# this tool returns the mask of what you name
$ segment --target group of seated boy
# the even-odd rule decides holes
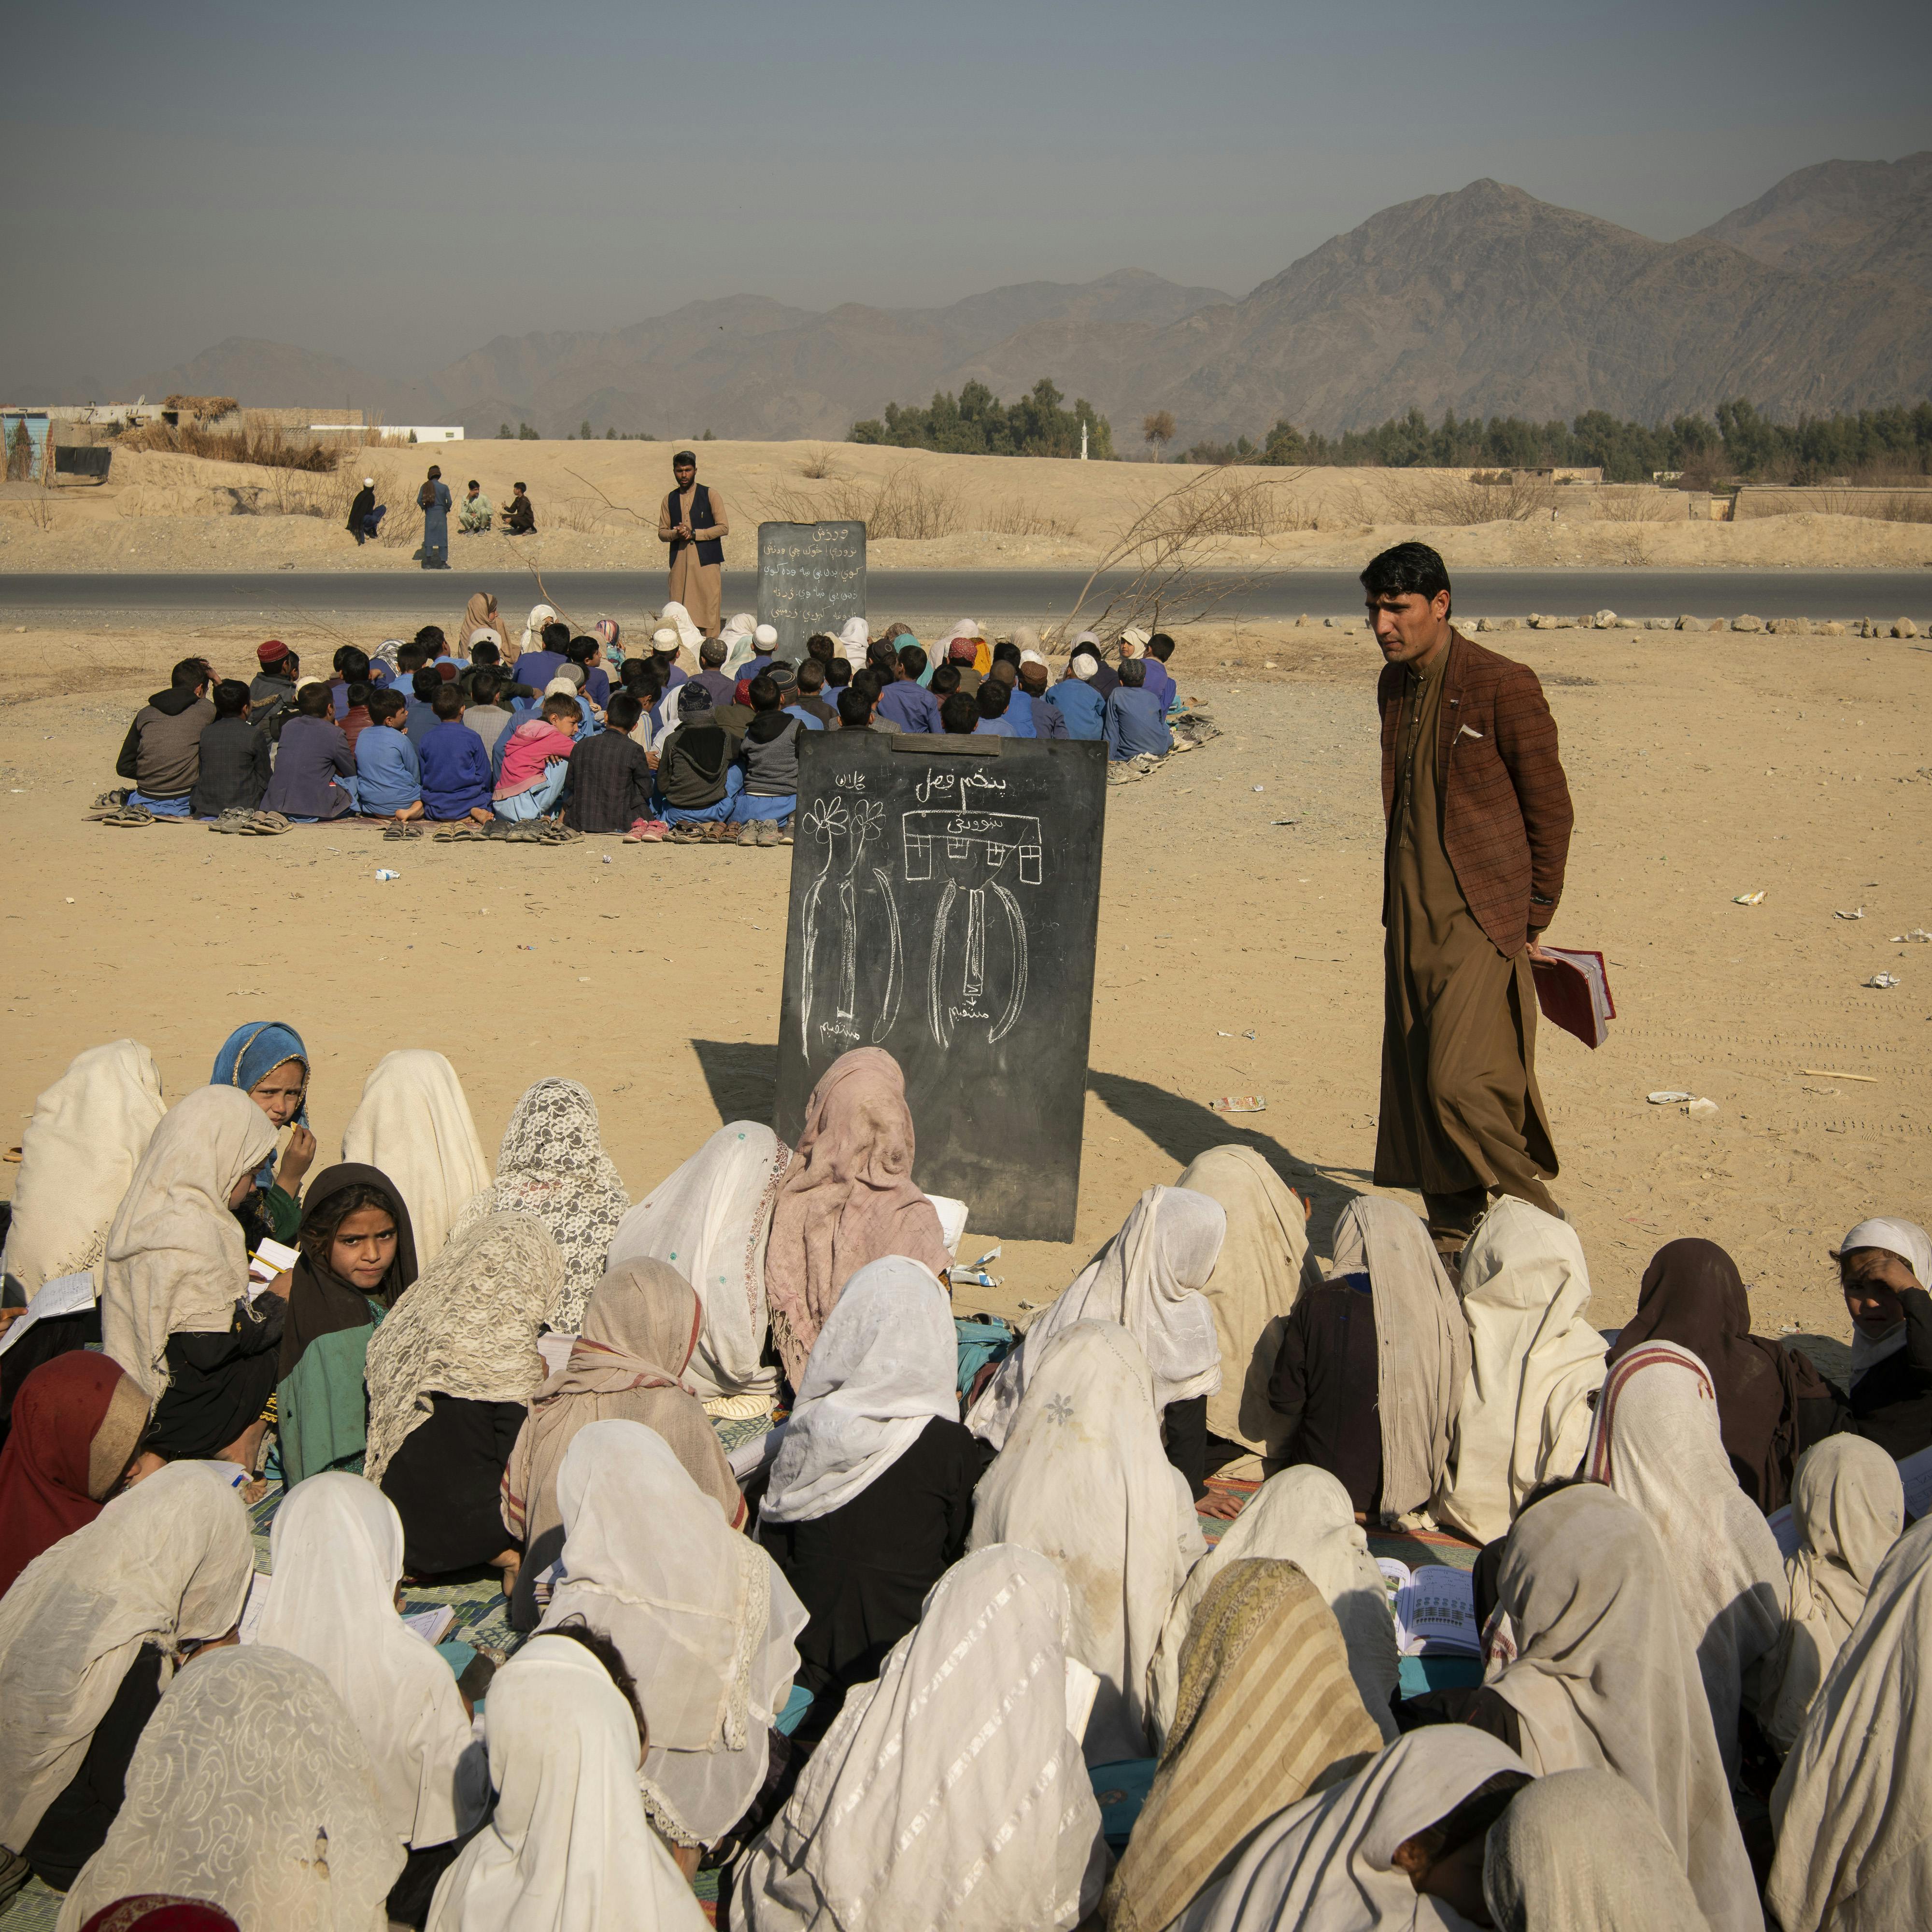
[[[660,839],[682,828],[742,828],[694,834],[762,844],[789,843],[802,732],[840,730],[1105,740],[1112,760],[1166,753],[1178,693],[1166,668],[1172,638],[1126,637],[1118,665],[1103,664],[1097,642],[1083,639],[1057,685],[1037,651],[967,637],[949,640],[946,661],[932,664],[907,626],[894,626],[856,667],[830,636],[814,636],[796,666],[776,657],[776,632],[758,626],[748,658],[726,668],[735,640],[704,639],[694,674],[682,668],[677,631],[657,630],[648,653],[622,656],[617,623],[604,619],[589,636],[554,622],[507,667],[494,632],[473,639],[460,656],[436,626],[374,657],[351,645],[335,652],[331,679],[302,675],[297,656],[277,639],[261,645],[254,682],[219,678],[205,658],[184,659],[131,722],[116,768],[132,787],[124,802],[158,816],[213,819],[260,811],[304,824],[358,818],[449,826],[555,819],[580,832]]]

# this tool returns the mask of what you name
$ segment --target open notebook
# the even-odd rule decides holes
[[[1397,1558],[1377,1558],[1388,1588],[1400,1654],[1406,1656],[1432,1655],[1480,1656],[1482,1634],[1476,1620],[1472,1573],[1444,1566],[1424,1565],[1412,1570]]]

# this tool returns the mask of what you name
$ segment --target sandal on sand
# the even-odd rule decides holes
[[[124,806],[96,810],[85,814],[89,820],[110,826],[133,827],[152,825],[160,822],[157,816],[141,806]]]
[[[382,836],[386,841],[398,842],[421,838],[424,831],[421,821],[394,821],[386,826]]]
[[[98,812],[125,805],[132,794],[127,788],[115,788],[99,795],[93,802],[89,812]]]
[[[208,829],[212,832],[220,833],[240,833],[246,831],[254,814],[246,808],[231,808],[224,811],[209,823]]]
[[[487,828],[472,821],[450,826],[433,834],[434,842],[452,842],[484,840],[492,836]]]
[[[247,814],[247,822],[237,829],[247,836],[279,836],[292,830],[293,820],[277,812],[258,810]]]

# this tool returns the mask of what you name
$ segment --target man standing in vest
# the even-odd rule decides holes
[[[682,604],[700,631],[707,637],[717,634],[721,623],[723,538],[729,533],[725,506],[717,494],[697,482],[696,455],[688,449],[678,452],[672,459],[676,488],[667,495],[661,510],[658,536],[670,547],[669,598]]]

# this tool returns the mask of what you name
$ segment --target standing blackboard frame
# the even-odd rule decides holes
[[[926,1191],[966,1200],[975,1226],[1016,1239],[1072,1240],[1076,1227],[1092,1018],[1107,786],[1104,743],[850,730],[802,734],[781,1016],[775,1131],[795,1145],[812,1088],[843,1051],[883,1046],[904,1074],[917,1145],[913,1177]]]
[[[777,630],[775,656],[793,664],[804,658],[808,638],[820,632],[836,635],[850,618],[867,612],[867,526],[857,520],[827,520],[813,524],[766,520],[758,526],[758,621]]]

